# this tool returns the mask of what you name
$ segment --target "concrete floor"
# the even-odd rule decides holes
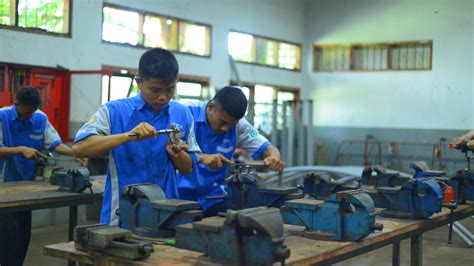
[[[472,248],[468,248],[461,239],[454,234],[452,246],[447,244],[448,231],[448,227],[442,227],[423,234],[423,261],[424,265],[465,265],[474,266],[474,253]],[[67,241],[67,225],[33,228],[31,241],[25,265],[44,265],[53,266],[58,265],[65,266],[67,261],[48,257],[42,255],[42,249],[45,245],[58,243]],[[337,264],[343,266],[351,265],[355,266],[364,265],[391,265],[391,256],[392,248],[389,246],[356,257]],[[406,240],[401,242],[401,259],[402,265],[410,265],[410,240]],[[461,222],[474,233],[474,219],[466,219]]]

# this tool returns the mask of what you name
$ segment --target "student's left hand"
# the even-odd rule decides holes
[[[176,157],[178,157],[180,153],[185,151],[185,150],[181,148],[179,143],[177,144],[172,143],[168,138],[168,141],[166,147],[166,151],[168,152],[169,156]]]
[[[273,156],[269,156],[264,159],[264,164],[268,166],[271,170],[280,172],[283,171],[285,164],[285,163],[278,158]]]
[[[87,166],[88,162],[88,158],[76,158],[78,157],[74,158],[77,159],[75,160],[82,164],[82,166]]]

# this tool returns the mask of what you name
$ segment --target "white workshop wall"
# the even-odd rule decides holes
[[[304,85],[306,95],[315,100],[315,124],[319,126],[393,128],[462,129],[474,128],[473,85],[473,1],[469,0],[411,0],[390,1],[386,0],[328,0],[308,1],[305,16],[305,47],[315,44],[344,44],[420,40],[433,40],[433,71],[356,72],[322,73],[306,72]],[[304,62],[307,70],[312,68],[312,57],[310,49],[306,49],[304,58],[311,59]]]

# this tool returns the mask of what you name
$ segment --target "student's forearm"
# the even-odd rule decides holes
[[[474,130],[472,130],[470,131],[461,137],[467,138],[465,139],[470,139],[470,140],[474,139]]]
[[[73,156],[72,148],[68,146],[63,143],[60,143],[54,150],[54,151],[60,154],[69,156]]]
[[[192,172],[193,168],[193,161],[191,157],[187,152],[181,151],[175,156],[170,155],[171,160],[175,168],[180,171],[183,175],[186,175]]]
[[[22,146],[17,146],[19,147],[0,147],[0,158],[9,158],[9,157],[17,155],[22,153]]]
[[[106,136],[102,136],[94,135],[96,136],[91,136],[77,143],[72,147],[72,151],[74,156],[80,158],[88,158],[102,155],[106,153],[113,148],[117,147],[132,140],[127,133],[119,134]]]
[[[264,158],[272,156],[273,157],[280,159],[280,153],[278,149],[272,145],[270,145],[264,150],[263,155]]]

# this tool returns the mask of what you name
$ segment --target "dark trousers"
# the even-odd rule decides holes
[[[227,209],[226,202],[220,202],[214,205],[213,205],[203,212],[203,217],[208,217],[217,216],[219,212],[225,213]]]
[[[0,266],[13,266],[22,265],[26,256],[31,234],[31,211],[26,211],[24,212],[19,212],[3,214],[0,214]]]

